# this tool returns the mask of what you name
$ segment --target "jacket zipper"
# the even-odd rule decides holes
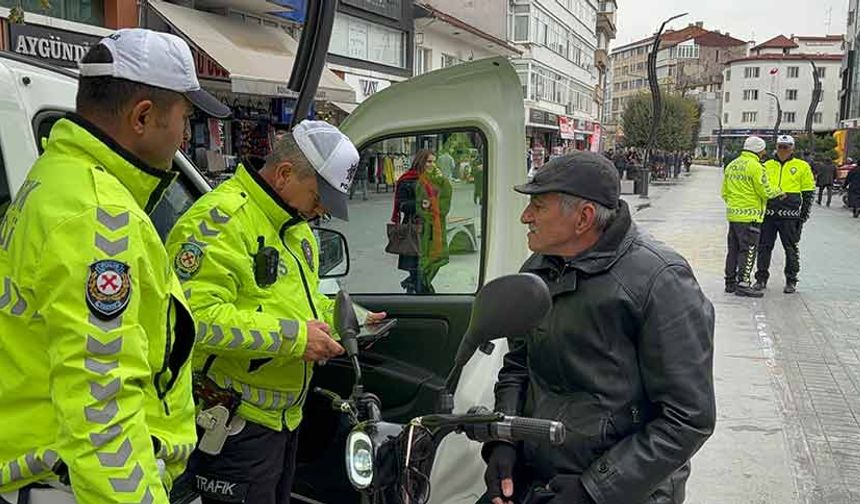
[[[313,302],[312,298],[305,274],[299,259],[292,251],[283,239],[282,235],[282,243],[287,251],[295,261],[301,277],[308,304],[311,309],[314,319],[318,319],[318,313]],[[307,362],[303,360],[303,384],[299,396],[293,404],[301,404],[307,389]],[[286,429],[286,421],[285,417],[287,409],[282,411],[282,424]]]
[[[171,297],[168,309],[165,336],[165,350],[163,364],[160,371],[155,376],[155,385],[158,398],[162,401],[166,415],[169,416],[170,412],[166,397],[168,390],[166,386],[162,389],[161,378],[167,370],[169,365],[169,358],[171,351],[171,315],[173,308],[173,301]]]

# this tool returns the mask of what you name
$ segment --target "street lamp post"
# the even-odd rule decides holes
[[[771,92],[766,92],[766,94],[774,98],[776,102],[777,110],[777,117],[774,128],[773,138],[774,148],[776,145],[779,133],[779,129],[781,124],[782,115],[780,99],[777,95]]]
[[[651,160],[655,144],[657,131],[659,126],[662,107],[660,91],[656,73],[656,60],[659,49],[663,31],[668,23],[674,20],[687,15],[687,13],[683,13],[669,18],[663,22],[655,35],[655,37],[652,49],[648,56],[648,76],[649,84],[652,96],[652,118],[645,159],[642,174],[643,172],[642,190],[640,194],[641,198],[648,198],[648,182]]]
[[[717,121],[719,126],[717,140],[717,159],[718,165],[722,166],[723,152],[722,148],[723,144],[722,140],[723,138],[723,125],[721,116],[717,113],[709,112],[703,115],[706,116],[710,116],[714,117]]]
[[[813,122],[814,114],[820,100],[822,89],[820,79],[815,62],[810,60],[810,63],[812,67],[814,84],[811,103],[807,113],[806,122],[806,131],[809,144],[808,148],[811,156],[814,155],[815,149],[815,140],[813,134]]]

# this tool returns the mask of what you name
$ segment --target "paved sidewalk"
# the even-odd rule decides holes
[[[750,300],[722,293],[726,226],[720,192],[721,168],[696,166],[692,176],[673,187],[653,187],[651,206],[636,213],[635,219],[641,226],[682,253],[692,265],[705,292],[717,308],[715,372],[718,406],[718,429],[693,462],[693,473],[688,489],[688,503],[860,503],[860,326],[860,270],[848,266],[860,246],[860,223],[842,209],[815,208],[804,230],[799,293],[793,296],[782,295],[781,271],[784,263],[781,247],[777,246],[771,272],[771,288],[763,300]]]

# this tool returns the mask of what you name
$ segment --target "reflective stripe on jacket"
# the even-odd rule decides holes
[[[778,159],[771,159],[764,163],[769,182],[775,187],[786,193],[786,197],[782,199],[773,199],[768,201],[766,212],[766,216],[796,219],[801,218],[803,202],[802,192],[815,192],[815,178],[809,164],[801,159],[793,157],[783,162]]]
[[[333,302],[319,293],[318,262],[318,244],[307,222],[294,218],[268,186],[257,174],[240,166],[235,176],[201,198],[177,223],[168,240],[168,250],[175,258],[174,263],[198,323],[195,369],[202,369],[210,355],[216,356],[207,372],[220,386],[242,393],[243,401],[238,413],[246,419],[276,430],[286,427],[293,431],[299,424],[312,373],[312,365],[302,360],[307,342],[306,322],[313,319],[325,321],[331,325]],[[254,257],[260,249],[260,238],[266,247],[276,248],[279,256],[279,272],[273,285],[262,287],[257,284],[254,273]]]
[[[744,151],[741,155],[725,167],[721,195],[727,206],[727,217],[729,222],[763,222],[766,201],[781,195],[780,191],[770,184],[764,167],[755,153]]]
[[[0,434],[0,492],[12,491],[30,483],[52,478],[59,459],[67,465],[78,504],[168,502],[165,486],[181,474],[196,442],[190,375],[194,325],[166,251],[147,213],[153,208],[176,175],[147,166],[81,118],[73,116],[55,123],[43,154],[35,164],[3,219],[0,250],[0,370],[0,411],[4,414]],[[160,478],[155,455],[166,462],[166,481]]]

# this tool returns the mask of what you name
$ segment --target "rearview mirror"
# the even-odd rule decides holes
[[[334,313],[334,322],[335,328],[347,353],[350,357],[357,354],[357,336],[360,330],[360,325],[358,320],[350,297],[348,293],[344,291],[339,291],[335,298]]]
[[[319,278],[338,278],[346,276],[349,272],[350,266],[347,241],[342,233],[326,228],[312,228],[319,244]]]
[[[551,296],[545,282],[536,275],[525,273],[497,277],[480,289],[473,304],[469,326],[459,347],[455,362],[459,366],[465,365],[477,349],[484,344],[495,339],[522,335],[535,328],[541,323],[551,307]]]

